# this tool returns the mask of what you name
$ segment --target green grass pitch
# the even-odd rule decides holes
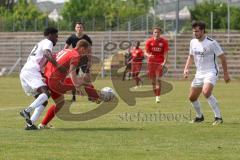
[[[51,123],[55,127],[54,129],[34,131],[24,131],[24,119],[19,116],[19,111],[27,105],[31,103],[32,98],[26,96],[21,88],[18,77],[0,77],[0,159],[3,160],[106,160],[175,160],[240,160],[240,116],[239,81],[233,81],[229,84],[226,84],[222,81],[218,81],[217,85],[214,90],[214,95],[218,99],[224,120],[224,124],[217,126],[212,126],[213,114],[205,99],[201,95],[200,99],[205,117],[205,121],[201,124],[189,124],[189,119],[196,116],[187,99],[190,84],[190,80],[186,81],[178,81],[168,80],[173,86],[173,90],[167,94],[163,95],[159,104],[155,104],[154,97],[142,98],[138,98],[135,106],[129,106],[120,99],[116,108],[110,112],[98,118],[87,121],[64,121],[56,117]],[[98,105],[88,102],[86,97],[78,97],[77,102],[72,105],[71,110],[74,113],[85,112],[94,109]],[[95,82],[96,88],[100,89],[105,86],[112,86],[111,81],[106,79],[104,80],[100,79]],[[152,114],[159,117],[151,117]],[[72,97],[68,96],[65,98],[69,99]],[[42,119],[42,115],[38,122]],[[53,103],[50,100],[49,104]],[[160,113],[162,117],[159,118]]]

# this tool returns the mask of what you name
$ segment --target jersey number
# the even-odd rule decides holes
[[[67,50],[63,50],[59,52],[58,52],[56,57],[56,61],[59,61],[67,52]]]
[[[30,56],[35,56],[36,55],[35,51],[36,51],[38,47],[38,43],[37,46],[36,44],[30,54]]]

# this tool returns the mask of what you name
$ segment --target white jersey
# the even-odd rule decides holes
[[[217,77],[219,69],[217,63],[217,56],[218,56],[224,53],[217,41],[214,40],[206,36],[204,40],[202,41],[197,40],[199,39],[192,39],[190,43],[190,49],[189,54],[194,56],[194,61],[196,66],[197,72],[196,70],[196,75],[202,75],[210,73],[214,73]]]
[[[44,67],[46,64],[47,60],[44,56],[44,50],[50,50],[52,53],[53,45],[52,41],[51,41],[47,39],[44,39],[35,45],[30,54],[27,60],[27,61],[23,67],[22,70],[29,71],[41,71]]]

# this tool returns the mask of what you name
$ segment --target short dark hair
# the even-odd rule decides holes
[[[200,30],[204,30],[204,34],[205,32],[206,25],[205,22],[201,21],[193,21],[192,24],[192,28],[199,27]]]
[[[54,34],[58,33],[58,30],[56,28],[52,27],[49,27],[45,29],[44,32],[44,36],[48,36],[50,34]]]
[[[75,22],[75,26],[76,25],[78,24],[83,26],[84,28],[84,24],[85,23],[79,21]]]

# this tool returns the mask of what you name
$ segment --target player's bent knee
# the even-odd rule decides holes
[[[202,94],[203,94],[205,98],[209,98],[211,96],[211,92],[203,91]]]

